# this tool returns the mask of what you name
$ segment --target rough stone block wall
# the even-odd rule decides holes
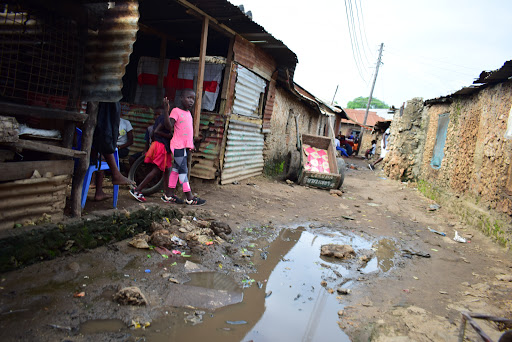
[[[265,163],[285,159],[289,152],[296,149],[296,125],[295,116],[299,115],[299,129],[301,133],[317,134],[319,121],[319,114],[311,108],[302,102],[295,96],[281,87],[277,87],[275,96],[273,113],[271,120],[271,133],[267,134],[265,140],[264,157]]]
[[[512,141],[505,139],[504,134],[512,101],[512,81],[488,87],[476,94],[455,100],[450,104],[443,104],[433,105],[427,110],[430,121],[428,129],[422,166],[421,178],[438,187],[446,189],[459,196],[470,196],[490,209],[494,209],[512,216],[512,198],[506,190],[512,155]],[[450,113],[450,119],[442,164],[440,169],[436,170],[431,167],[430,163],[436,138],[438,116],[443,113]]]
[[[389,141],[389,151],[384,163],[384,169],[390,178],[404,181],[416,179],[419,175],[425,139],[426,118],[424,114],[423,98],[415,98],[407,102],[407,104],[401,117],[399,111],[395,112],[390,129],[391,133]]]

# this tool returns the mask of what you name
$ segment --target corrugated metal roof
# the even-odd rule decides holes
[[[487,83],[493,83],[505,81],[512,77],[512,60],[508,60],[510,61],[505,62],[503,66],[499,69],[492,71],[482,71],[478,79],[473,82],[474,84]]]
[[[365,113],[365,110],[347,109],[349,108],[345,109],[344,110],[349,118],[349,120],[343,119],[340,121],[343,123],[347,123],[351,124],[355,123],[361,125],[363,125]],[[376,123],[380,121],[384,121],[385,119],[377,115],[377,113],[369,110],[366,125],[369,126],[374,126],[375,124]]]
[[[424,101],[425,105],[429,105],[439,103],[451,103],[454,97],[459,96],[466,95],[470,95],[478,92],[490,84],[502,82],[509,80],[512,76],[512,60],[510,60],[505,62],[503,66],[499,69],[492,71],[481,71],[479,78],[474,81],[473,84],[481,84],[479,85],[473,85],[466,87],[464,87],[450,95],[440,97]]]
[[[221,23],[229,27],[248,40],[254,42],[254,44],[275,58],[278,65],[287,67],[293,76],[293,74],[298,60],[296,54],[287,47],[282,41],[275,38],[262,27],[245,14],[239,7],[234,5],[228,1],[222,0],[191,0],[189,2],[200,8],[205,12],[215,18]]]
[[[85,63],[85,70],[83,79],[82,94],[82,100],[91,101],[116,102],[121,100],[122,96],[121,90],[123,86],[122,78],[125,72],[125,68],[129,61],[129,58],[132,51],[138,29],[138,24],[139,14],[137,1],[116,1],[115,6],[105,12],[104,20],[97,35],[89,37],[86,50]]]

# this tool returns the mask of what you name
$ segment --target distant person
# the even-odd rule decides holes
[[[120,117],[119,130],[119,135],[117,143],[118,152],[119,154],[119,158],[124,158],[129,155],[129,147],[133,144],[134,140],[133,133],[133,128],[129,120],[124,119]]]
[[[369,157],[374,155],[376,150],[376,140],[372,140],[371,143],[371,148],[367,149],[365,153],[365,158],[368,159],[369,159]]]
[[[375,165],[381,162],[385,157],[388,151],[388,142],[390,133],[390,129],[388,128],[385,132],[382,138],[381,143],[381,153],[379,159],[372,164],[369,164],[368,167],[372,170],[376,169],[375,168]]]

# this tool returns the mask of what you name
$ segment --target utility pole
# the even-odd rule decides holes
[[[376,69],[371,89],[366,109],[363,125],[366,126],[367,119],[370,105],[372,100],[372,97],[377,77],[379,69],[381,62],[382,53],[384,44],[382,43],[381,43],[377,62]],[[362,139],[365,131],[365,128],[363,127],[360,138],[360,144],[362,143]]]

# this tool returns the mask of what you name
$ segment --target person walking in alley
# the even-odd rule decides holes
[[[369,170],[373,170],[375,169],[375,165],[379,163],[383,160],[386,155],[388,151],[388,142],[390,133],[390,129],[388,128],[385,132],[382,138],[381,143],[381,153],[379,159],[378,159],[372,164],[368,164],[368,167],[371,169]]]
[[[164,123],[166,127],[171,133],[170,149],[174,159],[167,187],[162,198],[163,202],[180,204],[184,202],[175,195],[175,191],[178,179],[182,185],[183,191],[186,197],[185,202],[188,205],[193,205],[197,206],[204,205],[206,201],[192,195],[188,177],[188,155],[195,150],[194,144],[193,121],[190,111],[195,102],[195,92],[191,89],[184,89],[181,94],[180,103],[179,107],[173,108],[168,117],[166,114]],[[164,109],[165,113],[169,113],[170,106],[168,98],[164,98]]]

